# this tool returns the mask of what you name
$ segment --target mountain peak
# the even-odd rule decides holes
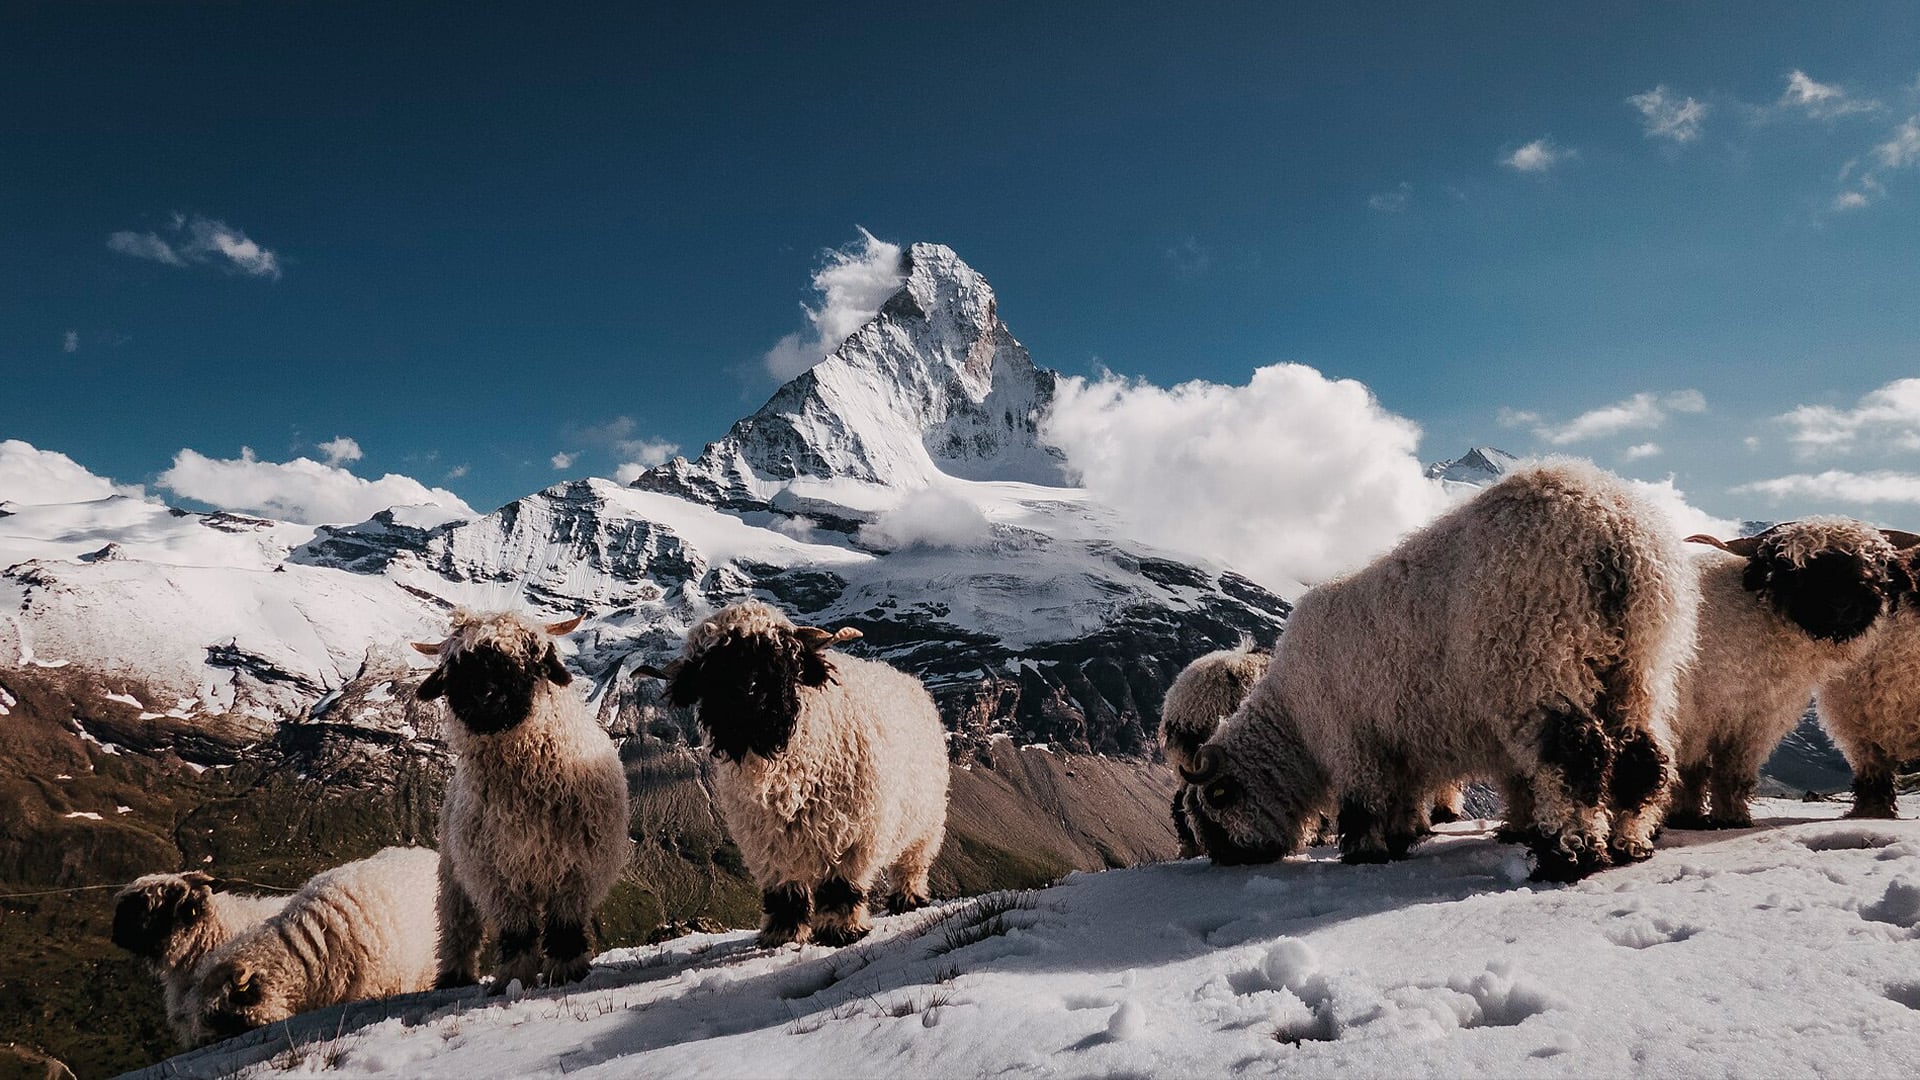
[[[757,412],[741,420],[692,462],[679,458],[644,474],[632,485],[736,508],[763,507],[795,480],[838,480],[891,488],[922,488],[941,474],[971,479],[1061,484],[1063,456],[1038,441],[1038,418],[1051,403],[1058,374],[1037,366],[999,318],[993,290],[984,277],[943,244],[915,243],[901,253],[902,285],[873,316],[813,367],[786,383]]]
[[[1467,453],[1453,460],[1432,463],[1425,472],[1426,478],[1483,487],[1502,477],[1522,459],[1502,450],[1488,446],[1470,447]]]

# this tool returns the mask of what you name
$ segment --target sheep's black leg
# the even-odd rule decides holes
[[[499,960],[491,993],[498,994],[506,991],[512,982],[519,981],[524,989],[532,989],[541,971],[541,959],[539,951],[539,932],[537,926],[529,924],[524,926],[502,927],[498,940]]]
[[[1536,860],[1534,880],[1561,882],[1576,881],[1607,865],[1605,844],[1598,831],[1598,811],[1606,789],[1613,753],[1597,717],[1558,710],[1545,713],[1541,730],[1540,759],[1543,773],[1535,787],[1536,827],[1530,841]]]
[[[440,860],[437,908],[439,929],[437,989],[474,985],[478,982],[479,954],[484,941],[485,925],[475,904],[451,873],[452,860],[444,857]]]
[[[765,918],[758,940],[760,945],[770,947],[793,941],[806,941],[810,935],[811,894],[807,887],[798,883],[790,882],[762,892]]]
[[[814,911],[813,938],[820,943],[835,947],[850,944],[866,936],[871,929],[867,916],[867,900],[864,889],[836,875],[827,879],[815,888],[813,895]]]
[[[1693,830],[1711,828],[1705,810],[1711,768],[1706,760],[1682,766],[1679,771],[1679,780],[1671,808],[1665,819],[1667,825],[1674,828]]]
[[[547,985],[554,986],[574,982],[584,978],[590,968],[590,945],[586,928],[579,919],[568,916],[559,916],[550,912],[543,927],[542,940],[547,961],[545,972]]]
[[[1856,819],[1894,819],[1898,817],[1893,766],[1889,763],[1876,760],[1864,763],[1856,769],[1853,785],[1854,805],[1844,817]]]
[[[1669,758],[1648,731],[1630,729],[1618,738],[1608,778],[1608,803],[1611,819],[1608,847],[1612,862],[1619,863],[1643,861],[1654,853],[1653,838],[1658,826],[1661,801],[1669,788]]]
[[[1384,863],[1392,857],[1387,839],[1384,834],[1385,820],[1362,801],[1351,796],[1342,798],[1338,812],[1338,842],[1342,862],[1351,864]]]

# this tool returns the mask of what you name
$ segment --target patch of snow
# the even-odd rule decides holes
[[[79,811],[72,811],[63,816],[68,819],[82,819],[96,821],[102,821],[103,817],[99,813]]]
[[[300,1060],[288,1046],[342,1045],[346,1073],[385,1069],[419,1077],[614,1075],[1379,1075],[1580,1077],[1598,1075],[1909,1075],[1920,1050],[1919,874],[1920,799],[1906,798],[1901,822],[1835,823],[1845,804],[1760,800],[1752,831],[1670,834],[1650,862],[1606,871],[1574,886],[1515,886],[1504,869],[1517,849],[1468,824],[1447,825],[1400,864],[1346,867],[1329,848],[1267,866],[1220,869],[1200,859],[1069,877],[1050,889],[957,901],[914,914],[876,919],[873,935],[853,949],[756,948],[748,930],[605,953],[581,985],[493,998],[459,990],[312,1014],[169,1063],[173,1074],[208,1074]]]
[[[102,696],[107,700],[125,704],[142,709],[146,708],[144,703],[137,698],[129,695],[112,692],[107,692]],[[143,713],[141,719],[149,718],[147,714]]]

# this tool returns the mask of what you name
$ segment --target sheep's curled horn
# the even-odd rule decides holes
[[[1685,538],[1685,542],[1709,545],[1749,559],[1756,554],[1763,539],[1776,530],[1791,522],[1778,524],[1750,537],[1742,537],[1731,540],[1722,540],[1709,534],[1694,534]]]
[[[1179,767],[1179,772],[1186,783],[1197,786],[1204,785],[1219,772],[1221,765],[1219,750],[1212,745],[1202,745],[1194,755],[1192,768],[1184,764]]]

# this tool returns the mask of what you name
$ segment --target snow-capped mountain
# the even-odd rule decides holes
[[[1495,447],[1471,447],[1466,454],[1450,461],[1436,462],[1429,465],[1424,474],[1428,479],[1437,480],[1451,491],[1456,484],[1471,488],[1482,487],[1497,481],[1523,459]]]
[[[1116,514],[1064,482],[1062,457],[1036,434],[1056,384],[998,319],[992,288],[948,248],[919,243],[902,256],[900,288],[868,323],[692,461],[675,460],[624,486],[597,477],[565,481],[468,522],[401,506],[354,525],[307,527],[229,513],[193,513],[126,496],[8,503],[0,520],[0,715],[0,800],[19,811],[0,830],[0,879],[17,886],[101,884],[184,863],[285,881],[391,841],[430,842],[443,752],[439,708],[413,700],[423,670],[404,643],[438,637],[453,605],[586,615],[569,658],[602,722],[621,740],[635,794],[636,872],[605,914],[616,940],[640,940],[657,922],[700,914],[750,919],[754,896],[708,802],[691,722],[633,669],[668,658],[692,622],[730,600],[758,595],[808,622],[863,630],[858,650],[888,659],[926,679],[954,733],[953,813],[935,886],[955,893],[1043,881],[1069,869],[1119,865],[1172,853],[1168,769],[1152,760],[1159,696],[1188,659],[1246,636],[1271,641],[1289,610],[1285,601],[1227,568],[1134,541]]]

